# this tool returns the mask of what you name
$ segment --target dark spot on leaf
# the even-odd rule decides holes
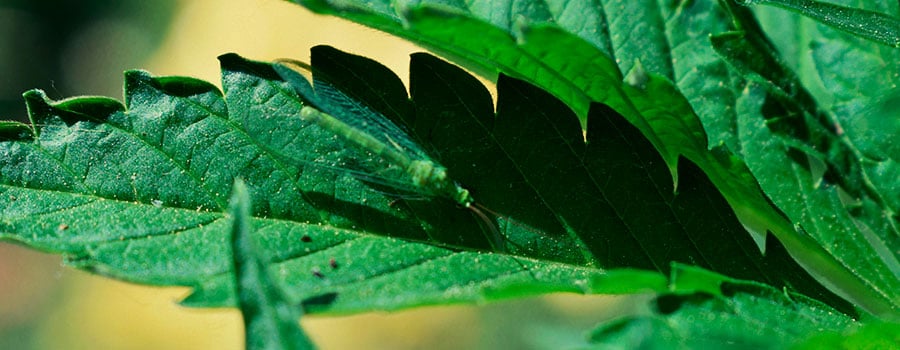
[[[325,277],[324,275],[318,267],[314,267],[312,270],[312,274],[316,277],[320,278],[324,278]]]
[[[685,304],[697,304],[713,297],[713,296],[707,293],[698,292],[693,294],[685,295],[669,294],[663,295],[655,299],[655,305],[657,312],[666,315],[674,313],[680,309]]]
[[[305,299],[301,303],[301,305],[306,312],[312,312],[324,310],[330,305],[337,299],[338,293],[331,292],[333,293],[327,293],[315,296]]]
[[[732,284],[734,283],[723,282],[720,286],[720,290],[723,296],[729,297],[733,297],[733,296],[738,293],[742,291],[741,290],[738,285]]]
[[[330,265],[332,269],[337,269],[339,265],[338,264],[335,259],[335,258],[331,257],[329,261],[329,265]]]
[[[662,295],[655,300],[655,304],[658,311],[659,312],[666,315],[670,314],[676,311],[680,308],[683,301],[682,297],[675,295],[670,294],[666,295]]]
[[[252,76],[256,76],[267,80],[278,81],[283,81],[279,74],[268,64],[259,62],[255,62],[247,60],[233,53],[228,53],[218,57],[224,70],[247,73]]]
[[[807,171],[811,171],[810,164],[810,160],[807,154],[803,152],[803,151],[793,147],[788,147],[786,154],[794,163],[802,168]]]
[[[170,95],[182,97],[189,97],[209,93],[219,93],[217,87],[205,81],[195,79],[180,77],[158,77],[154,79],[159,84],[159,88],[167,94]]]
[[[307,235],[303,235],[301,238],[302,243],[303,242],[307,242],[307,243],[312,241],[311,237]]]

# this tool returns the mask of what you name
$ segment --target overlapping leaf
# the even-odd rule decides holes
[[[796,259],[817,275],[827,277],[830,283],[861,294],[847,296],[855,300],[879,298],[866,291],[865,283],[807,236],[798,233],[765,198],[743,161],[727,151],[739,152],[733,104],[739,95],[742,79],[732,77],[724,63],[715,54],[708,40],[709,35],[729,27],[727,12],[710,0],[657,3],[653,1],[570,2],[566,1],[518,1],[482,3],[400,2],[387,1],[372,2],[294,1],[316,11],[333,14],[407,38],[454,58],[474,69],[492,75],[499,71],[531,82],[547,90],[573,108],[579,116],[586,116],[590,101],[604,102],[620,113],[643,133],[660,153],[673,175],[677,177],[677,160],[682,156],[694,162],[721,192],[742,222],[761,245],[767,231],[772,232]],[[713,148],[711,153],[700,120],[708,129]],[[626,73],[636,77],[626,81],[642,83],[633,86],[622,81]],[[637,69],[636,59],[646,63]]]
[[[900,246],[900,220],[896,214],[900,189],[897,175],[900,171],[896,160],[900,155],[889,141],[898,130],[896,120],[882,111],[893,97],[890,85],[899,66],[888,62],[899,53],[875,51],[871,44],[845,38],[834,43],[845,47],[865,68],[867,62],[880,62],[879,74],[869,69],[847,69],[858,66],[849,61],[841,63],[849,66],[835,66],[837,57],[845,55],[823,47],[816,60],[826,60],[819,70],[829,72],[825,79],[832,94],[825,99],[835,101],[832,112],[822,109],[802,86],[798,78],[785,67],[762,38],[763,34],[748,13],[735,12],[745,31],[724,34],[713,37],[714,45],[724,58],[751,82],[738,99],[738,122],[745,159],[767,195],[796,223],[866,284],[865,288],[877,292],[878,298],[857,300],[867,308],[881,315],[896,314],[900,276],[897,253]],[[871,86],[861,90],[848,83],[853,80],[870,82]],[[874,130],[860,124],[879,125]]]
[[[316,11],[333,14],[416,41],[490,75],[498,71],[531,81],[554,94],[582,115],[586,115],[589,101],[601,101],[613,107],[641,130],[663,156],[672,171],[680,154],[693,161],[706,173],[759,242],[764,231],[771,230],[800,263],[850,299],[881,314],[897,307],[897,300],[877,291],[894,289],[884,280],[897,278],[895,273],[875,277],[858,274],[853,266],[867,254],[851,254],[830,248],[823,240],[796,231],[793,226],[803,221],[789,213],[792,224],[781,217],[762,196],[743,159],[736,109],[743,92],[746,71],[731,71],[709,42],[710,35],[735,30],[758,30],[750,12],[733,1],[605,1],[601,2],[527,1],[452,3],[437,1],[414,2],[394,1],[321,1],[295,1]],[[855,47],[844,51],[832,42],[813,45],[824,81],[850,79],[841,83],[850,102],[839,102],[838,108],[864,110],[868,102],[854,97],[855,86],[871,86],[866,82],[896,75],[880,73],[891,65],[893,53],[869,46],[862,55],[850,54],[860,65],[847,65],[838,60],[843,54],[861,52]],[[869,178],[845,171],[842,185],[860,186],[871,180],[882,183],[883,203],[891,203],[899,192],[885,152],[890,152],[894,126],[876,113],[855,114],[839,112],[845,119],[840,126],[856,125],[855,131],[876,142],[852,141],[866,157],[880,160],[861,163]],[[804,26],[789,34],[779,32],[776,38],[789,53],[807,54],[805,43],[819,34]],[[896,104],[894,94],[881,94],[892,85],[888,81],[870,89],[878,98],[874,112],[887,111]],[[873,218],[881,211],[882,223],[865,230],[896,226],[896,206],[876,206],[867,208]],[[884,256],[888,265],[896,265],[896,260],[884,251],[896,251],[894,242],[867,248],[868,256]],[[820,77],[810,75],[813,63],[808,59],[799,59],[803,83],[817,83]],[[896,3],[879,0],[866,9],[888,14],[896,14]],[[762,62],[765,69],[791,73],[780,60]],[[714,149],[708,153],[706,139],[697,121],[699,117]],[[860,67],[873,67],[853,72],[833,72],[827,70]],[[775,172],[790,162],[765,164]],[[635,86],[623,83],[623,75],[635,76],[639,79],[624,79]],[[816,93],[835,89],[813,86]],[[753,52],[745,48],[735,47],[736,53]],[[761,36],[762,47],[774,54]],[[828,210],[808,209],[829,216]],[[809,99],[800,99],[800,104],[816,103]],[[890,233],[878,239],[892,241]],[[792,85],[792,91],[803,90],[800,85]],[[876,124],[888,128],[868,128]]]

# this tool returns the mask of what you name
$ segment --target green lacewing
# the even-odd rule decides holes
[[[403,170],[400,175],[406,178],[391,183],[398,184],[409,184],[405,190],[429,197],[442,197],[453,201],[475,215],[486,224],[492,234],[488,238],[494,249],[501,252],[505,251],[501,234],[495,224],[484,212],[485,208],[479,206],[467,189],[461,186],[449,176],[446,168],[431,157],[398,126],[384,115],[367,107],[317,76],[314,80],[316,87],[314,92],[305,79],[291,82],[309,103],[303,106],[300,112],[300,118],[316,125],[338,136],[348,143],[383,159],[388,163]],[[313,68],[302,62],[283,60],[280,62],[291,64],[311,72]],[[330,106],[328,113],[323,111],[321,106]]]

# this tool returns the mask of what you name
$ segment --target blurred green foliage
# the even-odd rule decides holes
[[[107,79],[103,86],[90,87],[93,91],[74,91],[73,87],[85,89],[84,82],[74,80],[82,74],[72,74],[66,70],[81,70],[86,65],[98,67],[109,67],[123,64],[135,68],[138,62],[151,54],[165,36],[176,5],[174,0],[143,1],[137,0],[98,0],[76,1],[54,0],[42,1],[20,0],[3,0],[0,4],[0,119],[15,119],[22,120],[26,117],[25,108],[21,95],[27,89],[40,88],[58,97],[80,94],[99,94],[111,89],[119,90],[120,79]],[[110,74],[120,74],[121,70],[109,69]]]
[[[164,38],[176,8],[176,0],[141,1],[137,0],[98,0],[76,1],[54,0],[39,1],[23,0],[1,0],[0,5],[0,119],[26,120],[26,111],[22,93],[33,88],[41,88],[58,97],[87,93],[91,94],[114,93],[121,89],[121,70],[139,66],[140,62],[151,55]],[[33,254],[13,254],[0,255],[0,270],[6,270],[14,283],[2,286],[6,296],[24,293],[34,295],[36,300],[27,300],[23,308],[33,315],[25,317],[10,314],[0,315],[0,349],[35,349],[34,335],[43,318],[52,317],[49,312],[59,305],[62,290],[48,293],[39,293],[17,290],[33,288],[41,281],[23,281],[16,278],[24,278],[33,267],[47,269],[57,264],[45,259],[39,259]],[[75,78],[92,73],[87,66],[108,68],[104,74],[118,75],[111,79],[106,77],[98,78],[86,87],[84,82]],[[11,252],[12,248],[3,251]]]

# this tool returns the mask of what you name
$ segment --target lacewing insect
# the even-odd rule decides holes
[[[342,121],[335,117],[310,106],[303,106],[300,113],[302,119],[314,123],[322,128],[330,131],[356,146],[383,158],[390,163],[403,169],[409,181],[404,182],[412,185],[409,190],[424,195],[434,197],[443,197],[451,200],[470,211],[487,224],[492,234],[491,241],[494,248],[502,251],[502,238],[498,230],[493,223],[482,210],[477,207],[475,202],[468,190],[462,187],[448,176],[447,169],[433,160],[420,150],[412,150],[402,147],[400,140],[408,144],[413,144],[407,135],[398,130],[389,134],[385,134],[388,139],[394,141],[389,144],[383,142],[371,134]],[[386,118],[365,108],[365,111],[372,114],[367,118]],[[393,123],[387,119],[383,119],[376,124],[382,124]]]
[[[451,200],[472,213],[480,220],[484,222],[490,231],[489,241],[494,249],[501,252],[505,250],[502,237],[497,227],[476,202],[467,189],[461,186],[448,175],[447,169],[432,158],[399,127],[384,115],[369,108],[345,94],[327,82],[317,77],[315,95],[303,97],[312,99],[311,103],[303,106],[300,112],[300,119],[314,124],[340,137],[348,143],[383,159],[388,163],[403,170],[399,176],[403,177],[393,183],[407,187],[403,189],[428,197],[441,197]],[[293,64],[310,71],[311,67],[302,62],[284,61]],[[333,115],[313,106],[341,106],[331,108]],[[309,88],[298,87],[301,92]]]

